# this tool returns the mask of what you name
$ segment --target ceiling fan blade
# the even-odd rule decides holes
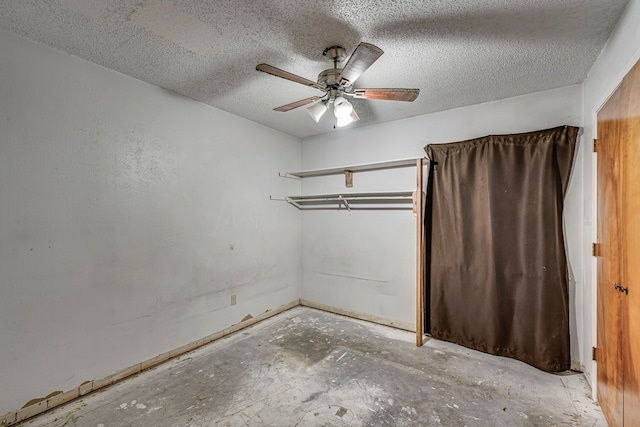
[[[256,68],[256,70],[270,74],[274,76],[278,77],[308,86],[313,87],[326,92],[327,90],[325,87],[315,82],[291,73],[277,68],[267,64],[259,64]]]
[[[386,100],[401,101],[412,102],[419,96],[419,89],[355,89],[353,93],[353,98],[369,99]]]
[[[282,112],[286,112],[291,110],[311,103],[316,101],[320,99],[322,97],[316,96],[304,99],[288,104],[275,108],[273,109],[276,111]]]
[[[371,44],[362,42],[358,46],[352,54],[337,80],[339,84],[346,86],[352,85],[360,75],[370,67],[384,52],[379,48]]]

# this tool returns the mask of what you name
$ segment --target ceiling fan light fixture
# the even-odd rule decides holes
[[[351,116],[353,109],[352,104],[347,101],[343,96],[337,96],[334,101],[334,114],[337,119],[345,119]]]
[[[360,119],[352,104],[346,100],[345,96],[357,99],[384,100],[413,102],[419,94],[419,89],[397,88],[353,88],[354,83],[384,52],[379,48],[369,43],[361,42],[352,53],[344,67],[338,68],[337,64],[346,58],[345,49],[339,46],[331,46],[322,53],[333,62],[333,68],[326,69],[319,74],[316,82],[264,63],[258,64],[256,70],[290,81],[320,90],[324,95],[310,97],[275,108],[274,111],[285,112],[307,105],[307,111],[317,124],[326,111],[333,105],[333,113],[336,120],[334,127],[342,127]]]
[[[319,122],[320,119],[327,110],[328,108],[325,101],[321,101],[307,108],[307,111],[310,115],[315,121],[315,122]]]

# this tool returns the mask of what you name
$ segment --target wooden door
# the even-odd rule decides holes
[[[598,113],[597,164],[597,230],[601,253],[597,260],[598,277],[597,282],[597,380],[598,400],[610,425],[615,426],[623,426],[623,398],[622,331],[622,294],[614,287],[620,283],[621,223],[621,207],[619,178],[620,166],[620,139],[623,132],[623,122],[624,98],[622,92],[619,88]]]
[[[598,399],[609,424],[613,426],[640,426],[640,61],[625,77],[621,85],[598,114],[598,168],[597,172],[598,210],[598,239],[601,245],[601,253],[598,259],[597,329],[598,349]]]
[[[623,171],[622,192],[623,227],[623,248],[625,255],[623,265],[623,279],[628,292],[624,297],[624,346],[623,358],[625,367],[623,376],[624,380],[624,426],[640,426],[640,61],[623,80],[623,91],[625,95],[625,114],[626,130],[622,142]]]

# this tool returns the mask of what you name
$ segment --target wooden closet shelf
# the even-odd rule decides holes
[[[411,158],[407,159],[403,159],[379,162],[343,166],[330,168],[293,172],[280,173],[279,175],[285,177],[293,177],[300,178],[331,175],[342,174],[346,171],[354,172],[389,169],[396,168],[415,166],[416,162],[419,158]],[[423,158],[423,163],[429,161],[425,158]]]

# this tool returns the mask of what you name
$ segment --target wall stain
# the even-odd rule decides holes
[[[354,276],[348,275],[339,274],[335,274],[323,272],[319,272],[319,274],[336,277],[341,277],[358,280],[365,281],[380,283],[390,283],[387,281],[377,280]]]

